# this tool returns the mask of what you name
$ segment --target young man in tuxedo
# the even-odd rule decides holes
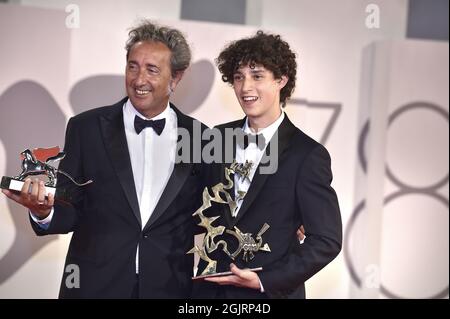
[[[294,90],[296,78],[296,59],[288,44],[277,35],[267,34],[259,31],[255,36],[237,41],[232,43],[220,53],[217,62],[223,80],[231,85],[246,116],[240,120],[218,126],[223,138],[227,139],[227,130],[242,130],[247,139],[235,142],[231,151],[237,163],[251,162],[253,166],[248,177],[243,177],[236,174],[231,178],[235,185],[231,191],[237,205],[235,209],[223,204],[220,222],[228,229],[252,234],[254,238],[266,223],[269,227],[261,236],[262,242],[270,251],[259,250],[246,256],[238,255],[231,264],[229,256],[219,249],[214,252],[219,271],[231,270],[231,276],[210,277],[195,283],[192,295],[197,298],[305,298],[304,282],[333,260],[341,250],[342,226],[337,197],[331,185],[332,177],[330,156],[325,148],[293,125],[282,109]],[[215,168],[211,176],[215,176],[216,181],[224,180],[224,165]],[[297,234],[303,224],[306,237],[301,245],[298,239]],[[228,249],[231,254],[235,248],[230,248],[233,238],[227,236]],[[262,271],[255,272],[247,269],[262,267]],[[198,275],[206,266],[201,261]],[[229,150],[224,148],[225,162]]]
[[[200,123],[180,112],[169,100],[170,94],[174,91],[190,63],[191,56],[190,49],[184,37],[178,30],[145,21],[130,31],[127,43],[126,84],[127,97],[113,105],[91,110],[71,118],[67,126],[65,145],[66,156],[59,167],[77,180],[93,179],[93,183],[86,187],[73,198],[73,206],[60,205],[50,193],[46,200],[44,185],[37,180],[27,179],[20,194],[3,191],[7,196],[29,209],[32,226],[37,235],[59,234],[73,232],[67,256],[65,269],[76,269],[80,272],[64,272],[60,292],[61,298],[186,298],[190,295],[193,257],[185,254],[192,245],[195,224],[191,214],[197,208],[201,195],[201,167],[189,161],[177,162],[178,133],[182,128],[192,139],[194,126],[202,127]],[[57,187],[67,187],[71,183],[61,175]],[[79,285],[74,285],[77,273]]]

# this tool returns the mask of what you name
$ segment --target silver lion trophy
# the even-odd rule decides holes
[[[46,190],[46,194],[53,194],[55,197],[55,201],[70,204],[74,190],[73,188],[64,188],[60,187],[56,188],[58,174],[61,174],[67,177],[73,184],[76,188],[85,186],[90,184],[94,181],[90,180],[83,183],[78,183],[67,173],[50,164],[58,162],[65,157],[65,153],[61,151],[59,147],[57,146],[50,148],[37,148],[32,150],[27,149],[20,153],[22,172],[18,175],[13,177],[3,176],[1,181],[0,188],[16,192],[20,192],[26,178],[30,176],[44,176],[46,179],[45,186]]]
[[[245,197],[245,192],[238,192],[238,195],[234,200],[230,193],[233,189],[234,183],[234,174],[243,179],[249,178],[253,162],[237,163],[234,160],[230,167],[225,167],[225,174],[226,184],[221,182],[211,188],[212,196],[207,186],[204,188],[202,197],[203,201],[202,206],[191,215],[200,217],[200,222],[198,225],[206,229],[206,232],[201,245],[196,245],[186,254],[198,254],[201,260],[205,261],[207,265],[201,274],[196,274],[191,278],[194,280],[202,279],[208,277],[222,276],[233,274],[229,271],[223,272],[217,272],[217,261],[211,258],[210,254],[220,248],[233,261],[241,255],[243,260],[246,262],[253,259],[256,253],[260,251],[265,252],[271,252],[270,248],[268,244],[263,242],[262,235],[271,227],[266,223],[264,223],[254,239],[252,233],[247,233],[235,226],[233,229],[228,229],[224,226],[219,224],[218,220],[221,216],[208,217],[204,215],[204,211],[211,207],[213,203],[228,205],[230,213],[234,217],[234,213],[237,208],[237,203]],[[216,241],[216,237],[219,237],[225,233],[231,235],[237,242],[237,248],[233,253],[228,250],[228,243],[222,239]],[[262,267],[248,269],[256,272],[262,270]]]

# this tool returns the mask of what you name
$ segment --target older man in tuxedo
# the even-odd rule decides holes
[[[198,205],[202,183],[202,168],[191,161],[177,161],[178,130],[183,129],[191,134],[195,126],[204,128],[193,119],[185,115],[169,102],[170,93],[174,91],[190,63],[191,56],[189,47],[184,37],[178,30],[144,21],[130,32],[127,44],[126,83],[127,96],[116,104],[91,110],[71,118],[67,126],[65,145],[66,158],[60,163],[60,168],[79,180],[93,179],[92,184],[75,193],[71,207],[56,202],[50,193],[46,198],[44,185],[36,179],[27,179],[20,194],[3,191],[8,197],[29,209],[32,228],[39,235],[73,233],[66,259],[66,269],[79,269],[79,285],[70,284],[75,273],[64,272],[60,292],[61,298],[184,298],[190,295],[193,258],[185,253],[193,244],[194,221],[191,215]],[[58,181],[57,187],[67,187],[71,183],[62,176]]]

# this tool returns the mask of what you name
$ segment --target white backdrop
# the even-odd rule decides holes
[[[338,194],[347,241],[343,254],[306,283],[309,298],[448,297],[448,43],[401,40],[405,31],[406,1],[377,1],[381,13],[380,28],[370,29],[365,24],[367,2],[347,0],[338,5],[330,1],[285,1],[276,2],[261,1],[261,29],[282,34],[298,54],[298,86],[286,111],[295,124],[327,147],[331,153],[335,188]],[[58,1],[57,9],[54,1],[29,1],[41,8],[0,4],[0,175],[13,175],[19,171],[18,151],[27,147],[62,145],[65,124],[69,117],[84,110],[114,102],[123,96],[123,76],[127,30],[140,17],[149,17],[183,30],[193,48],[193,64],[178,88],[173,100],[181,109],[211,126],[243,116],[231,89],[221,81],[213,61],[227,42],[253,34],[257,27],[178,21],[180,1],[154,1],[116,1],[113,7],[101,1]],[[36,238],[29,227],[25,211],[8,202],[1,196],[0,201],[0,298],[53,298],[57,296],[69,235],[56,236],[51,239]],[[67,29],[64,6],[69,3],[77,3],[80,10],[80,28]],[[393,173],[403,182],[414,186],[384,205],[382,200],[404,187],[392,183],[390,177],[386,177],[384,163],[389,163]],[[387,131],[387,122],[390,117],[395,119]],[[438,180],[444,181],[435,187],[429,186]],[[398,117],[394,112],[405,107]],[[364,128],[370,119],[370,131]],[[360,160],[361,149],[366,156]],[[364,172],[364,163],[370,168]]]

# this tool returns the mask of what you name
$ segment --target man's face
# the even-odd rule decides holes
[[[134,107],[143,115],[149,118],[153,117],[162,112],[167,105],[169,99],[170,91],[174,89],[180,78],[172,80],[170,62],[171,52],[167,46],[160,42],[138,42],[130,49],[126,69],[126,87],[127,93]]]
[[[283,75],[282,79],[275,79],[273,73],[261,65],[246,65],[238,68],[233,77],[233,87],[237,98],[245,114],[252,120],[257,120],[261,123],[266,123],[270,124],[276,120],[280,114],[280,92],[288,80]]]

